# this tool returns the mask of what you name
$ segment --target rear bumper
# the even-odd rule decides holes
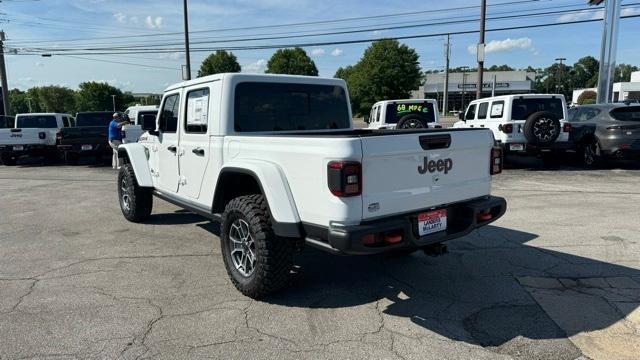
[[[81,156],[94,156],[101,155],[112,154],[112,148],[107,144],[98,144],[86,143],[84,144],[61,144],[57,146],[57,147],[60,152],[77,154]],[[82,147],[83,145],[87,145],[91,146],[91,149],[83,150]]]
[[[640,140],[616,139],[600,139],[600,143],[603,155],[609,158],[617,159],[632,160],[640,160]]]
[[[32,145],[23,145],[23,150],[14,150],[14,145],[8,145],[0,146],[0,154],[11,157],[16,158],[24,156],[41,156],[49,152],[57,150],[55,146],[50,146],[38,144]]]
[[[529,144],[525,142],[521,143],[498,143],[498,145],[502,147],[505,153],[517,154],[528,155],[535,155],[539,154],[543,152],[564,152],[575,149],[574,143],[570,141],[558,141],[549,146],[541,147]],[[510,144],[520,144],[524,145],[525,151],[519,151],[511,150]]]
[[[447,230],[419,237],[418,232],[418,214],[430,209],[372,221],[353,226],[327,228],[304,224],[304,229],[307,234],[307,244],[334,253],[354,255],[361,255],[381,253],[404,248],[417,248],[454,239],[466,235],[476,228],[486,225],[500,218],[506,212],[506,199],[499,197],[489,196],[484,198],[448,205],[440,209],[447,209]],[[393,244],[380,243],[373,245],[364,245],[361,238],[368,234],[376,234],[376,238],[385,233],[401,234],[403,239],[399,243]],[[479,214],[490,208],[491,219],[484,221],[477,220]]]

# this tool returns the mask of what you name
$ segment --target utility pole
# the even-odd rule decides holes
[[[556,94],[560,93],[559,92],[560,83],[562,76],[561,78],[562,72],[562,68],[563,62],[564,60],[565,62],[566,58],[556,58],[555,60],[559,62],[558,68],[556,74]]]
[[[465,108],[465,104],[466,88],[466,78],[467,72],[470,68],[467,66],[463,66],[461,67],[462,73],[462,92],[461,109],[464,113]]]
[[[605,4],[604,21],[604,25],[602,37],[597,92],[597,103],[600,104],[613,101],[613,83],[615,75],[618,31],[621,8],[621,0],[607,0]],[[599,5],[603,0],[592,0],[588,2],[592,5]]]
[[[497,75],[494,74],[492,84],[492,88],[491,97],[493,97],[495,96],[495,92],[497,83]]]
[[[448,98],[449,86],[448,88],[449,82],[449,73],[450,51],[450,34],[447,34],[447,41],[444,48],[445,50],[445,74],[443,94],[442,116],[445,116],[448,111]]]
[[[116,106],[115,99],[116,95],[111,95],[112,98],[113,108],[114,113],[116,110]]]
[[[481,0],[481,10],[480,23],[479,42],[477,48],[478,73],[478,77],[476,93],[476,99],[482,98],[483,82],[483,70],[485,51],[484,52],[485,34],[485,26],[486,4],[486,0]]]
[[[2,98],[3,102],[4,114],[8,116],[10,115],[10,107],[8,90],[8,86],[7,75],[4,57],[4,46],[3,42],[5,41],[5,35],[4,31],[0,31],[0,72],[1,82],[2,90],[1,88]]]
[[[190,60],[189,39],[188,16],[188,11],[187,0],[183,0],[184,16],[184,22],[185,44],[185,50],[186,70],[186,74],[183,74],[184,80],[191,80],[191,67]]]

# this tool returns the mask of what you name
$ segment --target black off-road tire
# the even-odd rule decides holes
[[[291,274],[293,249],[288,239],[278,237],[273,233],[271,219],[266,200],[263,195],[255,195],[238,196],[227,204],[222,216],[221,227],[221,249],[224,262],[227,272],[233,284],[242,294],[255,299],[260,299],[281,289],[287,284]],[[252,273],[246,276],[235,266],[231,253],[232,247],[230,236],[232,224],[238,224],[241,220],[248,224],[249,232],[253,239],[255,262]]]
[[[547,147],[553,144],[557,139],[561,132],[560,121],[556,115],[547,111],[540,111],[532,114],[528,117],[524,125],[524,134],[529,144],[540,147]]]
[[[13,157],[7,154],[3,154],[1,157],[2,164],[6,165],[7,166],[15,166],[17,162],[16,158]]]
[[[120,169],[118,175],[118,194],[120,207],[125,218],[131,222],[138,223],[146,221],[149,217],[151,213],[153,204],[153,199],[152,190],[149,188],[140,187],[137,182],[132,166],[129,164],[124,164]]]
[[[418,115],[410,114],[411,115],[406,115],[399,120],[396,126],[396,129],[414,129],[427,128],[428,126],[426,122]]]

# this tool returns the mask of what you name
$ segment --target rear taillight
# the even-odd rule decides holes
[[[338,197],[359,196],[362,192],[362,168],[360,162],[346,161],[333,161],[328,163],[327,170],[328,186],[332,194]]]
[[[44,132],[39,132],[39,139],[46,139],[46,133]]]
[[[494,147],[491,149],[490,160],[490,174],[492,175],[499,174],[502,172],[503,166],[503,153],[502,148],[498,147]]]
[[[505,133],[509,134],[513,132],[513,124],[502,124],[500,125],[499,126],[499,130]]]
[[[62,134],[61,132],[57,132],[56,135],[56,141],[58,141],[62,140]]]
[[[572,127],[571,123],[564,123],[563,128],[563,132],[567,133],[571,132],[572,128]]]

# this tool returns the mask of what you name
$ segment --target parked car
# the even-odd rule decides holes
[[[403,100],[390,100],[380,101],[374,104],[369,115],[364,117],[367,124],[369,129],[406,129],[429,128],[440,128],[438,107],[436,101],[431,99],[405,99]]]
[[[58,134],[58,148],[67,164],[75,164],[83,157],[91,157],[95,158],[96,162],[100,162],[107,155],[111,156],[112,150],[108,143],[107,131],[109,122],[112,120],[113,112],[105,111],[98,111],[94,112],[80,112],[76,114],[74,127],[62,129]]]
[[[640,104],[627,102],[625,103],[616,103],[585,105],[575,107],[569,110],[569,120],[572,126],[571,139],[576,145],[582,161],[586,166],[594,166],[601,165],[609,160],[620,159],[640,160]]]
[[[0,129],[0,158],[3,164],[10,166],[15,165],[19,158],[24,157],[43,156],[46,162],[52,162],[58,159],[58,154],[56,146],[56,134],[63,129],[68,128],[73,120],[72,116],[68,114],[56,113],[29,113],[27,114],[17,114],[15,118],[15,123],[14,128]]]
[[[8,116],[0,115],[0,129],[11,128],[13,128],[15,125],[15,118],[12,116]]]
[[[155,117],[158,111],[158,105],[144,106],[138,105],[129,107],[125,112],[125,115],[127,115],[131,123],[132,124],[126,125],[122,128],[123,138],[123,143],[133,142],[137,142],[138,138],[144,133],[141,126],[143,117],[148,115]]]
[[[460,120],[454,124],[454,128],[487,128],[492,131],[497,142],[504,150],[505,154],[512,153],[523,155],[534,155],[541,156],[546,163],[555,163],[558,158],[557,154],[572,148],[572,144],[569,140],[569,134],[571,130],[571,125],[567,120],[567,109],[564,95],[532,94],[519,94],[492,97],[475,100],[470,103],[465,112],[460,114]]]
[[[119,171],[117,191],[123,216],[131,222],[143,222],[149,218],[155,196],[209,218],[221,221],[220,242],[225,266],[232,282],[240,292],[257,299],[280,288],[286,283],[292,267],[292,253],[304,243],[330,253],[362,255],[394,251],[424,250],[431,253],[443,252],[445,242],[462,236],[501,217],[506,209],[505,199],[490,195],[492,175],[502,171],[501,149],[494,146],[492,133],[485,129],[424,129],[397,131],[354,129],[345,81],[339,79],[299,76],[246,74],[237,73],[212,75],[176,84],[165,90],[157,122],[142,121],[146,132],[137,143],[122,144],[117,151],[123,165]]]

